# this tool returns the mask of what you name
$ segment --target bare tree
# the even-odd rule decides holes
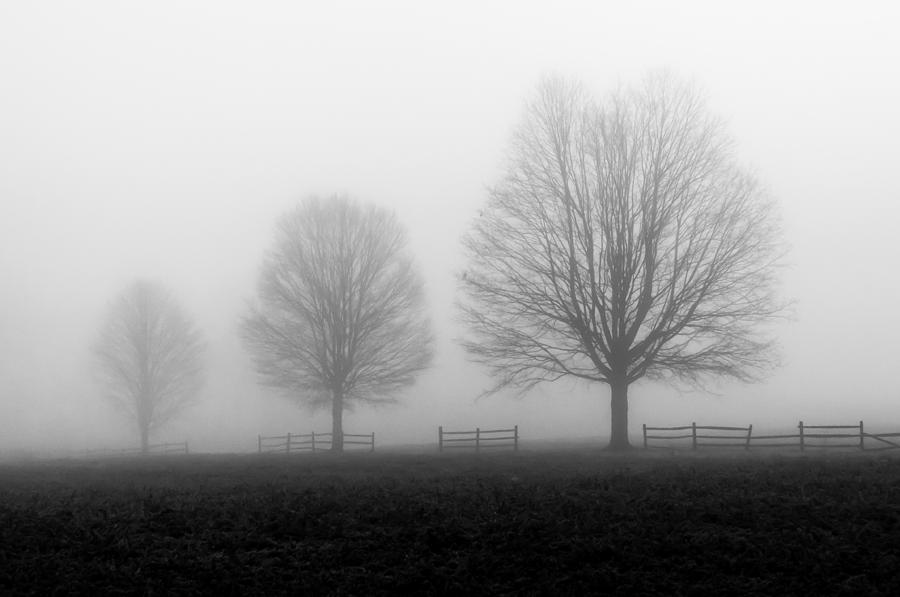
[[[355,403],[393,403],[397,392],[414,382],[416,375],[428,366],[432,359],[432,338],[424,311],[423,285],[407,252],[405,232],[391,212],[338,196],[323,200],[311,197],[283,216],[277,228],[276,245],[263,264],[259,288],[260,304],[243,321],[243,334],[263,381],[314,407],[332,407],[332,450],[343,451],[343,410]]]
[[[602,103],[595,103],[579,84],[559,79],[544,79],[514,138],[506,177],[491,191],[486,208],[465,240],[470,265],[462,277],[462,311],[472,333],[463,343],[474,358],[488,365],[497,382],[487,393],[511,386],[524,391],[538,383],[568,376],[611,386],[611,449],[628,449],[628,387],[640,378],[676,378],[697,384],[710,375],[754,380],[778,361],[761,325],[784,313],[785,305],[775,297],[776,271],[783,252],[780,230],[773,204],[754,177],[738,169],[720,121],[709,115],[698,92],[664,74],[650,77],[641,88],[614,93]]]
[[[140,435],[142,451],[147,453],[150,433],[172,419],[196,398],[203,383],[203,354],[205,347],[202,335],[189,320],[181,308],[164,288],[154,282],[138,281],[127,288],[111,306],[107,320],[94,347],[97,368],[110,399],[136,423]]]

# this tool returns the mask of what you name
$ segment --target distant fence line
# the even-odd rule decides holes
[[[643,424],[643,445],[645,449],[668,449],[682,447],[671,443],[689,439],[691,450],[707,447],[725,448],[736,447],[748,450],[752,448],[774,448],[797,447],[801,450],[824,448],[850,448],[871,451],[900,449],[900,441],[886,438],[900,438],[900,432],[871,434],[865,431],[864,422],[859,420],[858,425],[807,425],[801,420],[798,425],[798,432],[794,434],[754,435],[752,424],[745,427],[713,426],[701,426],[693,422],[689,425],[670,427],[651,427]],[[663,446],[658,442],[666,442]],[[872,440],[867,444],[866,439]]]
[[[496,429],[484,430],[477,428],[472,431],[444,431],[443,426],[438,427],[439,452],[453,448],[474,448],[477,453],[483,448],[511,448],[517,452],[519,437],[517,425],[509,429]]]
[[[331,450],[333,433],[320,433],[312,432],[307,434],[294,434],[290,433],[280,436],[266,436],[258,435],[258,453],[292,453],[308,451],[312,453]],[[369,447],[369,452],[374,452],[375,446],[375,432],[369,434],[343,434],[343,445],[359,445]]]
[[[148,445],[146,455],[188,454],[189,450],[188,441],[183,442],[169,443],[164,443]],[[146,454],[141,448],[135,448],[113,449],[102,448],[98,449],[89,449],[85,450],[86,457],[103,456],[137,456]]]

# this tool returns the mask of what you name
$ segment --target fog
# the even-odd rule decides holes
[[[519,426],[522,438],[605,437],[609,430],[608,388],[563,381],[544,385],[518,398],[511,393],[477,399],[490,382],[455,342],[455,275],[463,265],[459,240],[502,171],[510,136],[540,76],[551,72],[577,77],[598,94],[639,79],[651,69],[666,68],[699,84],[735,139],[740,161],[755,172],[779,202],[790,252],[783,274],[783,295],[795,301],[795,318],[776,327],[784,364],[761,384],[713,383],[707,393],[641,381],[630,388],[632,441],[642,424],[751,424],[763,430],[821,421],[900,428],[900,389],[894,360],[900,352],[897,143],[900,138],[900,45],[893,30],[899,10],[891,4],[755,3],[738,8],[720,3],[635,3],[630,8],[594,3],[387,3],[115,2],[2,3],[0,12],[0,451],[60,452],[136,445],[136,430],[109,407],[91,374],[91,346],[111,300],[134,278],[153,278],[167,286],[208,336],[208,380],[199,402],[152,439],[190,442],[193,451],[251,451],[258,435],[329,430],[330,412],[310,412],[258,383],[238,334],[238,321],[256,292],[257,275],[279,215],[309,194],[343,193],[394,209],[406,227],[424,278],[438,345],[434,366],[391,407],[355,410],[344,417],[349,433],[375,432],[378,444],[434,443],[437,427]]]

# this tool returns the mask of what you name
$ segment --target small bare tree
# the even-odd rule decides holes
[[[314,407],[332,407],[332,450],[343,451],[342,411],[356,403],[393,403],[397,391],[413,383],[417,374],[428,366],[432,359],[432,338],[424,311],[423,285],[406,250],[406,235],[392,212],[337,196],[324,200],[311,197],[283,216],[277,228],[276,246],[264,262],[259,287],[260,304],[243,320],[243,336],[264,382]]]
[[[497,382],[488,392],[511,386],[524,391],[538,383],[568,376],[608,384],[611,389],[611,449],[628,449],[627,388],[638,379],[676,377],[696,384],[709,375],[751,380],[777,362],[772,343],[759,327],[784,312],[775,292],[777,264],[783,253],[774,207],[753,177],[737,168],[720,122],[707,114],[703,101],[691,87],[662,75],[649,77],[643,87],[614,94],[601,104],[594,103],[579,84],[557,79],[545,79],[514,138],[506,178],[491,191],[487,205],[465,241],[470,265],[462,277],[462,310],[472,334],[464,343],[469,352],[489,367]]]
[[[158,284],[139,280],[130,286],[111,305],[107,320],[94,347],[97,369],[111,401],[136,423],[140,436],[142,452],[147,453],[150,433],[172,419],[196,398],[203,383],[203,354],[205,346],[202,336],[168,292]]]

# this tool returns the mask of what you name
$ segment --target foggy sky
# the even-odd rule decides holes
[[[503,171],[506,146],[540,75],[553,72],[580,78],[598,95],[664,67],[699,84],[735,139],[737,154],[779,201],[790,251],[782,293],[795,301],[796,320],[777,325],[785,365],[762,384],[714,384],[715,396],[642,381],[631,388],[631,424],[752,423],[759,428],[834,421],[900,430],[900,390],[895,361],[900,352],[900,250],[897,246],[900,140],[900,46],[894,30],[899,10],[890,3],[769,3],[641,2],[627,8],[591,2],[386,3],[86,2],[0,3],[0,448],[67,449],[135,444],[137,434],[112,412],[90,374],[90,348],[109,303],[135,277],[151,277],[169,287],[209,339],[209,380],[201,402],[154,439],[189,440],[196,451],[253,450],[257,435],[328,429],[328,413],[309,413],[259,385],[237,335],[238,318],[255,294],[257,273],[278,216],[306,195],[339,192],[395,209],[406,227],[426,283],[439,346],[434,368],[392,408],[354,411],[345,417],[345,429],[394,443],[435,441],[436,428],[519,424],[523,437],[606,436],[609,424],[608,388],[566,382],[542,386],[519,400],[507,395],[474,400],[489,383],[454,342],[454,273],[461,267],[459,238]]]

